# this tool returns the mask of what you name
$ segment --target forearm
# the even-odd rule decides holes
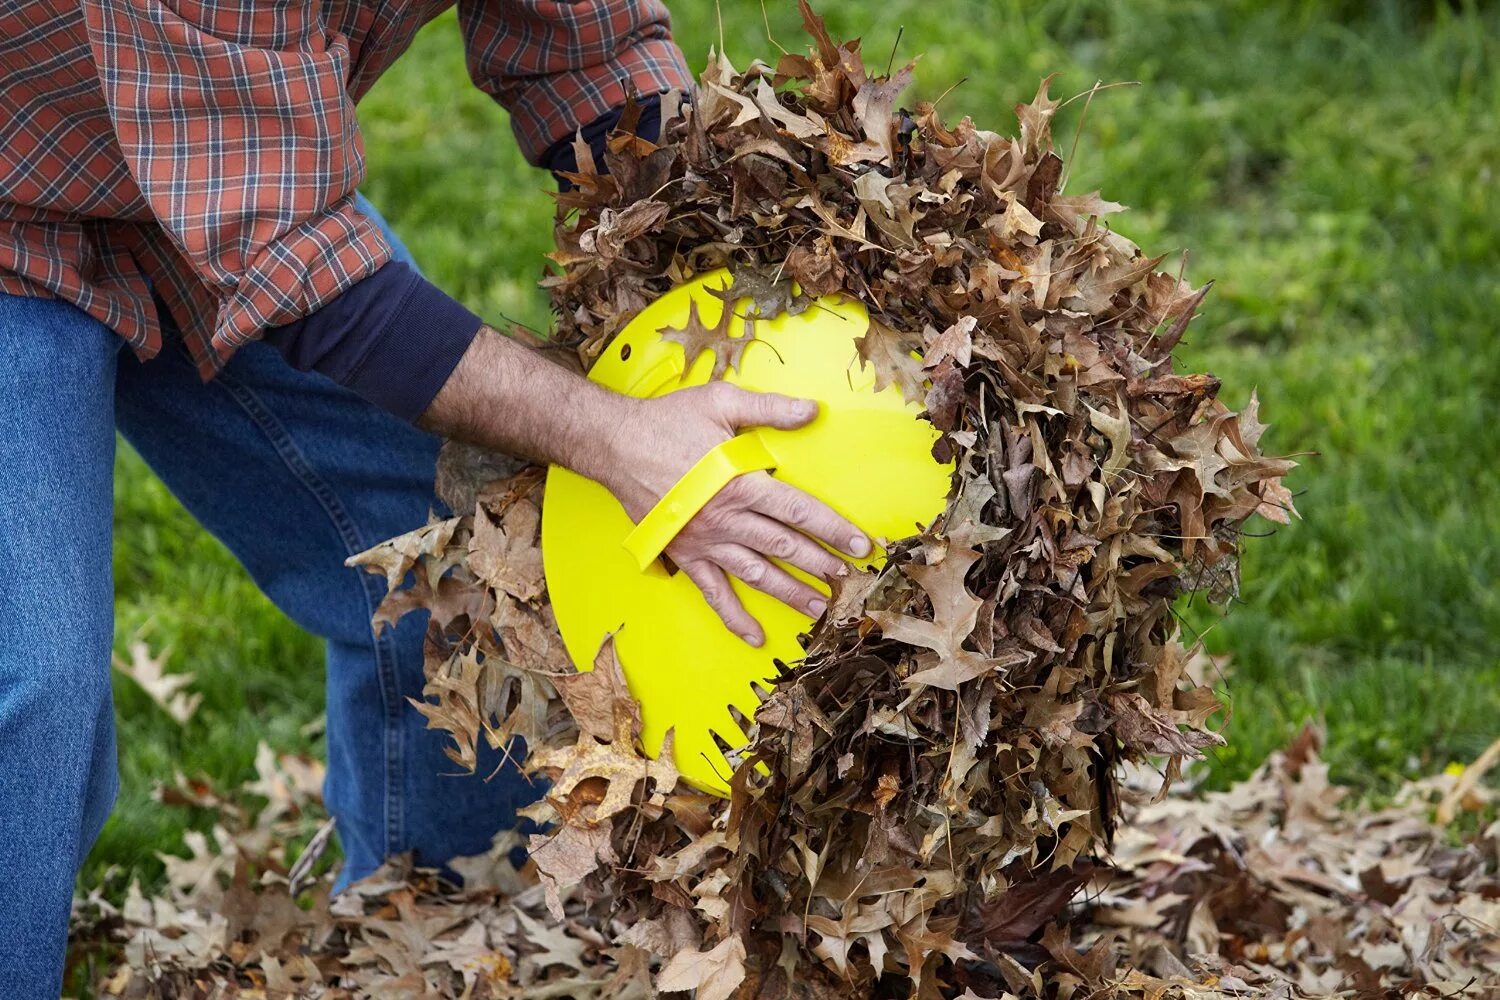
[[[418,422],[425,429],[495,450],[543,462],[559,464],[598,481],[608,481],[620,439],[629,433],[635,417],[636,401],[607,390],[548,360],[541,354],[484,325]]]

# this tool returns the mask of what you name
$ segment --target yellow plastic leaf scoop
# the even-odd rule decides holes
[[[827,502],[875,539],[902,539],[930,523],[944,508],[952,469],[930,455],[938,433],[893,385],[876,392],[874,370],[861,365],[854,342],[869,328],[865,308],[841,297],[825,297],[800,314],[755,320],[752,341],[737,345],[738,363],[723,373],[724,380],[749,390],[775,392],[818,400],[821,413],[810,425],[792,432],[765,428],[744,432],[705,455],[637,525],[605,487],[556,465],[549,470],[543,510],[542,550],[549,591],[561,633],[577,669],[588,671],[602,642],[610,633],[631,691],[641,705],[645,748],[659,754],[666,734],[673,731],[676,765],[687,780],[707,791],[726,793],[732,769],[721,748],[739,748],[747,740],[729,707],[751,718],[760,702],[756,689],[803,656],[797,637],[812,623],[805,615],[737,581],[732,582],[747,611],[761,621],[767,640],[761,648],[750,647],[726,629],[685,574],[669,571],[660,554],[680,529],[734,476],[760,469]],[[663,337],[663,331],[688,329],[690,317],[709,327],[718,323],[726,304],[711,292],[728,286],[729,274],[721,269],[674,289],[647,307],[614,339],[590,372],[591,380],[624,394],[645,398],[708,382],[720,358],[705,350],[687,367],[682,343]]]

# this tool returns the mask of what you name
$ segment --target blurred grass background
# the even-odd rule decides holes
[[[1230,744],[1211,761],[1211,782],[1244,775],[1309,717],[1326,720],[1335,776],[1379,794],[1403,777],[1471,759],[1500,732],[1500,436],[1493,424],[1500,415],[1500,228],[1494,171],[1500,162],[1500,15],[1475,4],[1057,0],[1053,2],[845,0],[821,5],[835,34],[863,36],[870,64],[922,54],[912,99],[942,95],[945,113],[1010,133],[1013,107],[1054,71],[1053,96],[1070,97],[1097,82],[1139,81],[1095,96],[1081,132],[1069,191],[1095,189],[1132,207],[1116,226],[1151,252],[1190,249],[1190,277],[1217,282],[1182,354],[1187,365],[1219,374],[1233,407],[1259,388],[1270,448],[1309,456],[1290,482],[1306,519],[1246,545],[1243,600],[1225,617],[1195,602],[1182,613],[1215,652],[1232,654]],[[170,646],[169,669],[194,672],[205,703],[183,728],[117,675],[123,795],[84,876],[91,883],[111,863],[154,877],[154,851],[178,849],[184,817],[149,800],[152,783],[182,768],[234,785],[250,777],[258,739],[280,749],[306,748],[323,699],[321,647],[276,613],[226,552],[193,522],[123,444],[116,475],[117,645],[141,633],[154,650]],[[429,276],[486,317],[546,326],[545,301],[535,286],[550,239],[549,179],[521,162],[502,112],[467,82],[457,24],[450,13],[430,25],[360,107],[370,170],[364,190],[406,239]],[[723,37],[735,65],[774,56],[757,3],[723,0]],[[695,67],[720,36],[712,3],[676,4],[676,36]],[[768,2],[771,33],[786,48],[802,47],[794,4]],[[1058,119],[1058,146],[1067,154],[1085,101],[1074,101]]]

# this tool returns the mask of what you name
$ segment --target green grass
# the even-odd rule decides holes
[[[917,95],[935,97],[963,78],[942,106],[993,129],[1012,129],[1011,107],[1055,71],[1054,96],[1081,93],[1097,80],[1141,82],[1098,94],[1087,114],[1070,191],[1096,188],[1132,207],[1119,226],[1150,251],[1191,248],[1191,276],[1218,282],[1184,352],[1186,363],[1221,375],[1232,406],[1259,388],[1273,448],[1310,456],[1291,481],[1306,519],[1247,545],[1243,599],[1225,619],[1196,602],[1183,613],[1215,651],[1233,654],[1231,743],[1211,765],[1216,783],[1244,774],[1310,716],[1326,720],[1335,775],[1374,791],[1476,754],[1500,732],[1500,432],[1500,343],[1494,332],[1500,297],[1500,219],[1494,211],[1495,166],[1500,163],[1500,15],[1463,6],[1184,2],[842,2],[822,5],[835,31],[864,36],[871,62],[882,65],[903,25],[898,59],[920,52]],[[206,699],[196,718],[180,729],[125,680],[117,684],[124,793],[86,877],[110,862],[150,872],[152,852],[177,846],[183,817],[161,812],[147,797],[152,781],[182,767],[233,783],[248,777],[258,738],[285,749],[307,745],[299,730],[322,711],[320,648],[277,614],[222,549],[197,528],[132,454],[118,465],[116,563],[120,648],[148,620],[153,648],[170,642],[174,669],[194,671]],[[545,301],[534,288],[551,230],[545,179],[519,160],[502,113],[468,84],[452,15],[432,25],[361,106],[371,174],[364,189],[401,232],[430,276],[483,314],[546,325]],[[737,66],[770,53],[757,3],[725,3],[724,39]],[[719,37],[711,3],[682,4],[676,18],[678,38],[694,64]],[[769,20],[781,44],[800,47],[794,8],[777,2]],[[1084,101],[1063,112],[1057,132],[1066,153]]]

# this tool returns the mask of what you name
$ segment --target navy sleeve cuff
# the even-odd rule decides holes
[[[412,422],[421,415],[451,375],[482,325],[479,318],[404,263],[392,261],[306,318],[268,331],[265,337],[297,369],[318,371],[385,410]]]
[[[608,137],[622,119],[624,108],[615,108],[579,130],[585,143],[590,147],[595,164],[603,171]],[[573,146],[574,136],[570,135],[556,142],[545,151],[540,161],[541,165],[558,175],[564,172],[578,172],[577,157]],[[639,98],[637,102],[640,113],[634,133],[652,142],[658,139],[661,129],[660,93]],[[565,191],[572,186],[559,175],[559,183]]]

